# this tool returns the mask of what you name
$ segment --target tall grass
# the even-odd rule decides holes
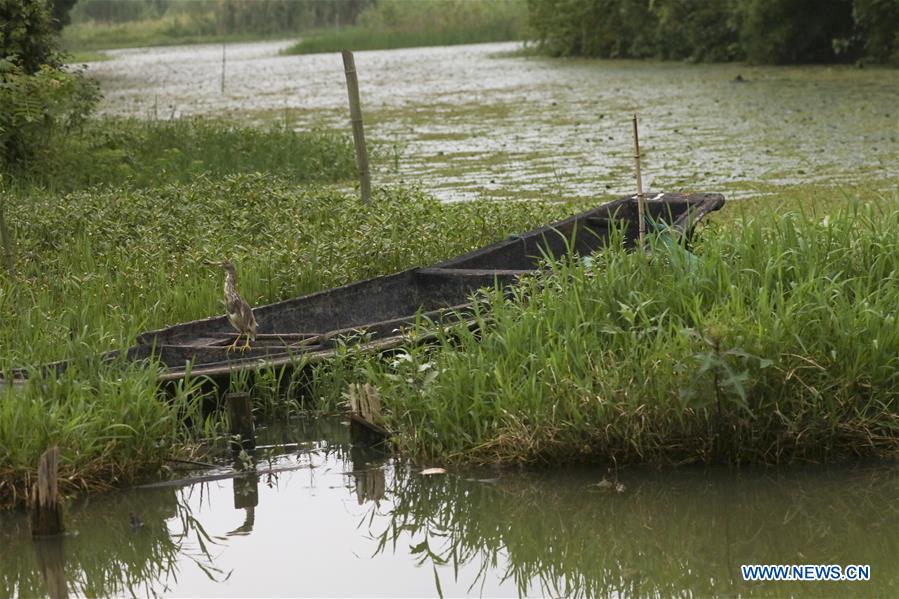
[[[89,21],[74,23],[64,28],[61,38],[63,47],[68,50],[78,52],[110,49],[206,43],[233,43],[290,37],[287,32],[274,32],[266,34],[254,32],[221,33],[197,26],[196,21],[177,15],[164,17],[157,19],[145,19],[114,24]]]
[[[339,29],[324,29],[307,33],[298,43],[283,52],[287,54],[303,54],[332,52],[348,49],[356,51],[491,42],[521,39],[527,15],[527,4],[520,0],[383,0],[361,12],[355,26]]]
[[[218,178],[231,174],[246,172],[267,172],[291,182],[329,182],[350,179],[355,172],[352,143],[347,136],[322,131],[296,132],[281,124],[264,127],[241,125],[215,119],[191,118],[168,120],[149,120],[105,118],[91,121],[79,132],[57,137],[56,142],[45,147],[40,155],[11,174],[20,186],[38,185],[58,191],[68,191],[94,185],[127,185],[144,187],[176,182],[187,183],[202,175]]]
[[[158,390],[155,382],[156,368],[118,363],[99,366],[83,355],[75,366],[59,378],[32,378],[21,388],[11,386],[0,389],[0,506],[20,504],[25,501],[35,480],[35,469],[38,457],[52,444],[60,447],[60,481],[62,493],[107,489],[158,469],[165,458],[190,453],[192,440],[197,439],[196,428],[204,430],[199,395],[192,385],[180,385],[169,398]]]
[[[487,294],[478,315],[479,330],[450,329],[435,348],[410,348],[396,359],[365,364],[363,376],[379,388],[401,451],[429,457],[483,461],[596,460],[622,462],[773,462],[838,459],[847,456],[893,454],[899,449],[899,327],[894,314],[899,297],[899,197],[852,205],[827,213],[747,213],[731,225],[706,232],[699,247],[699,261],[664,243],[655,243],[650,257],[613,248],[586,264],[576,258],[548,263],[546,273],[523,281],[508,300],[499,290]]]

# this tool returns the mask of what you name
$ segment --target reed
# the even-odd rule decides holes
[[[395,441],[402,452],[433,458],[479,462],[560,461],[773,463],[893,454],[899,449],[899,358],[895,352],[899,339],[895,310],[899,296],[899,210],[896,195],[857,201],[826,211],[748,209],[735,220],[706,229],[698,244],[699,259],[648,235],[652,259],[613,248],[586,264],[576,258],[547,262],[545,273],[524,280],[508,299],[500,290],[488,291],[478,312],[479,332],[458,328],[446,330],[436,347],[409,347],[399,357],[356,367],[355,376],[378,387],[390,430],[399,432]]]

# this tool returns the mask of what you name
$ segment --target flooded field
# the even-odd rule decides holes
[[[446,201],[482,196],[515,198],[605,195],[632,192],[632,156],[629,119],[632,110],[640,113],[646,179],[654,190],[698,189],[735,192],[770,185],[801,184],[839,185],[862,181],[894,186],[899,177],[899,69],[835,67],[758,67],[627,61],[565,60],[513,56],[517,43],[359,52],[356,57],[369,136],[378,148],[376,184],[400,180],[419,183]],[[290,42],[227,45],[222,93],[222,45],[111,51],[114,59],[89,66],[106,93],[103,112],[161,119],[193,114],[232,116],[279,123],[299,129],[349,128],[343,67],[338,54],[280,56],[278,52]]]
[[[326,419],[267,429],[259,442],[276,446],[257,450],[256,461],[239,478],[229,478],[230,464],[212,471],[173,473],[173,478],[204,476],[204,482],[166,482],[80,501],[69,508],[69,533],[60,541],[31,542],[26,517],[7,513],[0,521],[0,588],[6,596],[72,595],[259,596],[543,596],[760,594],[895,596],[899,590],[899,510],[894,499],[899,488],[899,468],[882,466],[744,471],[701,469],[662,473],[627,470],[618,474],[618,491],[601,482],[610,474],[592,467],[559,471],[483,470],[424,476],[422,466],[399,462],[349,446],[347,428],[341,421]],[[852,583],[745,583],[740,575],[740,564],[870,564],[871,581]]]

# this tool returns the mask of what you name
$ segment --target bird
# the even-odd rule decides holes
[[[228,260],[221,261],[207,261],[206,265],[220,267],[225,271],[224,294],[224,301],[229,322],[238,332],[238,336],[232,344],[227,347],[228,352],[235,350],[241,337],[246,335],[246,341],[240,351],[244,351],[250,348],[250,342],[255,340],[257,328],[257,323],[251,307],[240,295],[236,289],[236,271],[234,265]]]

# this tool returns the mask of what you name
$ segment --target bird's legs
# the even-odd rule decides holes
[[[247,350],[250,349],[250,336],[248,333],[246,336],[246,341],[242,348],[241,349],[242,352]]]
[[[228,345],[226,348],[226,352],[229,352],[234,351],[237,349],[237,345],[243,333],[239,333],[232,344]]]

